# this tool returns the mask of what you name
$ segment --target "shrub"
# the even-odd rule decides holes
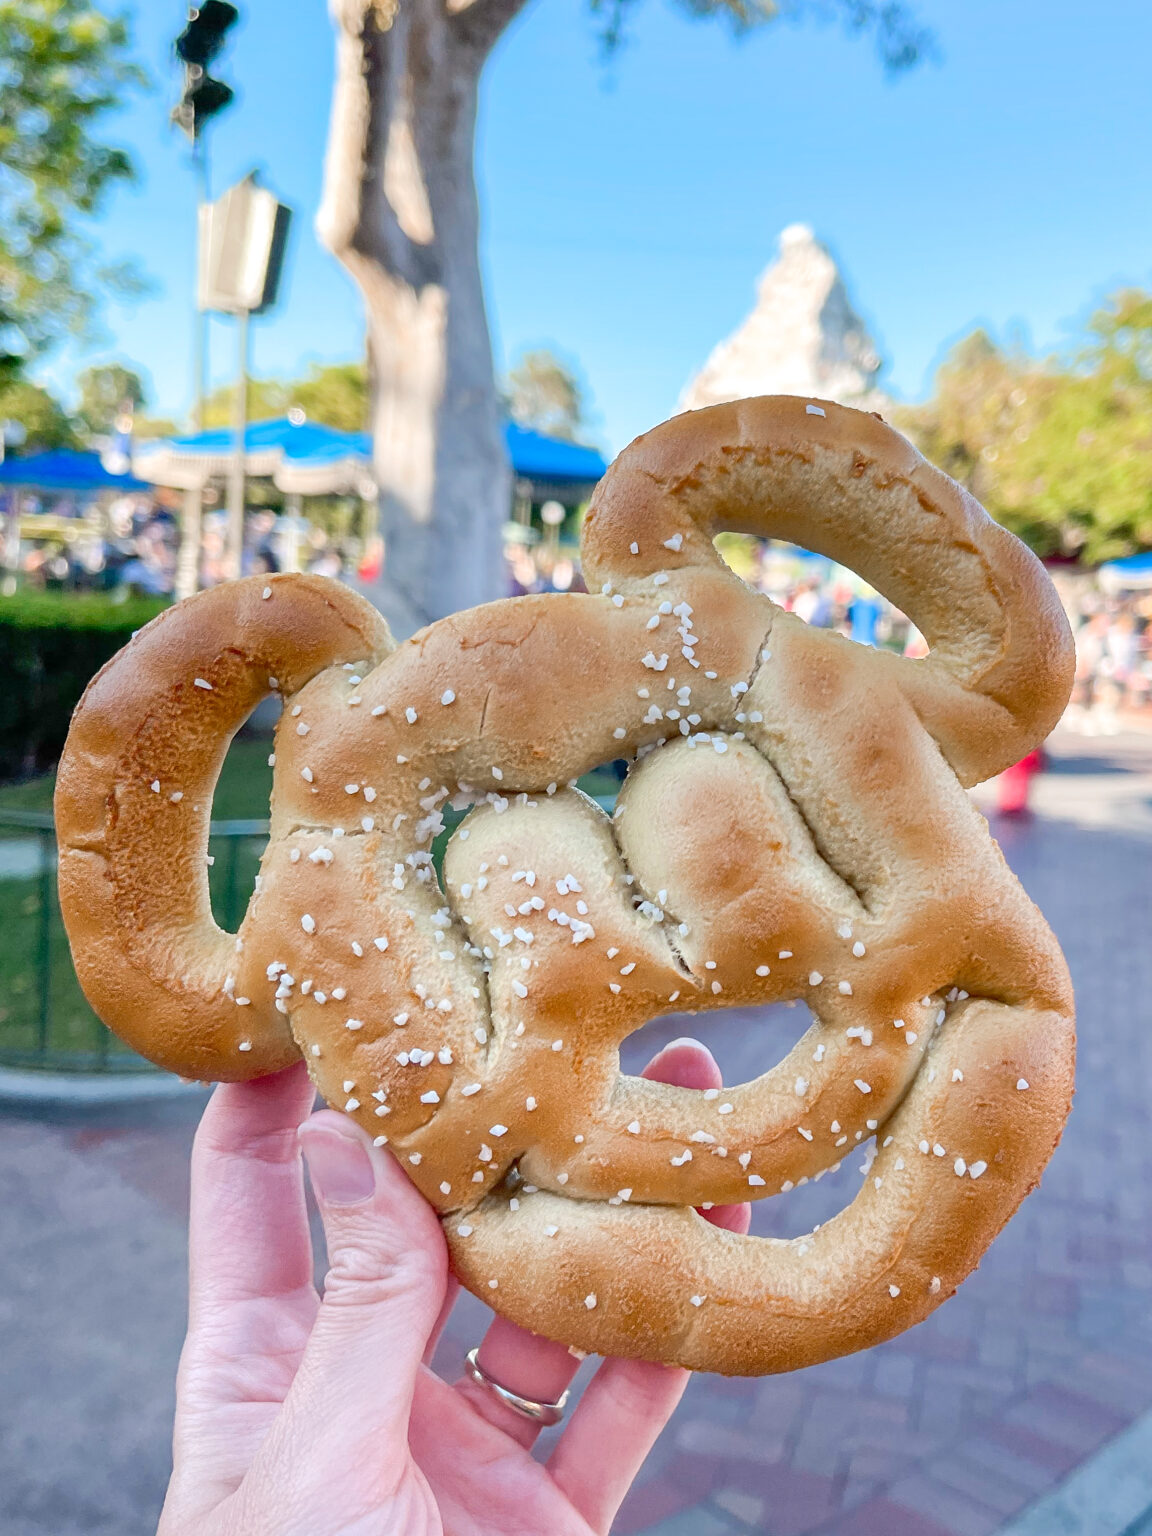
[[[0,665],[4,681],[0,691],[0,781],[29,776],[54,766],[62,750],[73,711],[87,683],[102,665],[166,605],[161,600],[136,598],[118,601],[107,595],[68,595],[21,591],[11,596],[0,596]]]

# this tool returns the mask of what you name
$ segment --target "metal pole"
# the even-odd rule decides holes
[[[282,547],[283,569],[287,572],[300,572],[300,544],[302,508],[302,499],[300,493],[291,493],[286,497],[285,512],[285,535]]]
[[[202,256],[200,248],[201,207],[210,203],[209,160],[206,140],[196,139],[193,148],[193,160],[197,173],[196,248],[193,366],[194,370],[194,391],[193,430],[198,433],[204,429],[206,381],[208,367],[209,317],[208,312],[199,308],[199,279]]]
[[[224,911],[223,926],[227,932],[238,932],[243,914],[243,909],[240,903],[238,893],[238,867],[241,839],[238,835],[233,835],[228,838],[228,852],[226,872],[226,888],[224,898]]]
[[[193,595],[198,591],[202,542],[202,487],[198,486],[184,490],[181,517],[181,534],[175,582],[175,596],[178,601]]]
[[[194,395],[192,419],[193,432],[204,430],[205,402],[209,347],[209,315],[199,304],[199,279],[203,254],[201,250],[201,209],[210,202],[209,160],[206,140],[195,140],[193,147],[193,161],[197,174],[196,241],[195,286],[193,320],[193,375]],[[186,489],[183,498],[180,542],[174,594],[179,601],[198,591],[202,542],[202,486]]]
[[[233,427],[234,438],[233,455],[228,477],[228,517],[225,574],[228,579],[236,579],[241,575],[244,538],[245,474],[245,440],[247,421],[248,355],[249,343],[249,312],[241,309],[237,314],[238,365],[235,392]]]

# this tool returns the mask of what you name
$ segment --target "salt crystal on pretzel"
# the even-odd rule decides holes
[[[1070,984],[1056,941],[1003,862],[964,789],[1015,762],[1050,731],[1069,695],[1073,653],[1065,617],[1038,561],[880,419],[833,404],[781,397],[739,402],[679,416],[631,444],[599,484],[583,528],[583,565],[593,593],[516,598],[445,618],[398,647],[367,602],[320,577],[253,578],[201,593],[150,623],[94,680],[77,710],[57,781],[61,900],[80,980],[96,1011],[142,1054],[187,1078],[250,1079],[304,1057],[322,1092],[373,1134],[383,1110],[405,1170],[440,1212],[458,1276],[514,1321],[577,1348],[745,1375],[787,1370],[867,1347],[919,1321],[952,1293],[1042,1173],[1069,1111],[1075,1049]],[[720,528],[788,539],[850,565],[911,616],[932,647],[916,662],[807,627],[726,570],[711,543]],[[815,1022],[785,1059],[753,1082],[707,1093],[620,1075],[618,1043],[660,1013],[797,999],[808,1001]],[[270,839],[237,942],[210,915],[206,860],[211,793],[232,733],[272,686],[287,706],[277,735]],[[841,1214],[798,1243],[738,1236],[705,1223],[694,1208],[787,1192],[837,1165],[843,1149],[877,1136],[861,1192]],[[624,754],[633,762],[612,820],[570,786],[581,773]],[[448,843],[442,891],[429,854],[446,798],[479,802]]]

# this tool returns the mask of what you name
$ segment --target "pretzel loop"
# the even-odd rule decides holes
[[[1070,692],[1072,659],[1066,618],[1039,562],[1019,540],[991,520],[970,494],[924,459],[878,417],[822,401],[768,396],[692,412],[638,438],[610,468],[594,497],[583,533],[582,558],[590,588],[607,580],[621,585],[692,565],[719,574],[723,568],[710,540],[721,529],[784,539],[835,559],[859,573],[912,618],[931,644],[931,655],[920,663],[889,655],[876,658],[894,671],[965,784],[980,782],[1015,762],[1056,725]]]
[[[392,1148],[443,1218],[457,1274],[513,1320],[581,1347],[748,1374],[785,1369],[871,1344],[919,1320],[957,1286],[1044,1168],[1068,1111],[1073,1065],[1072,997],[1059,948],[1005,865],[961,787],[1017,757],[1047,731],[1069,691],[1071,647],[1066,625],[1039,563],[880,421],[830,404],[778,398],[715,408],[670,421],[625,450],[598,489],[584,529],[584,561],[600,595],[527,597],[450,616],[398,647],[362,601],[312,577],[243,582],[203,595],[152,624],[96,680],[79,706],[60,775],[61,897],[81,979],[96,1009],[145,1055],[192,1076],[251,1077],[303,1054],[323,1094]],[[809,628],[739,582],[716,558],[710,535],[719,525],[788,537],[849,562],[912,614],[935,648],[917,664]],[[619,1042],[659,1014],[798,999],[814,1021],[786,1058],[751,1082],[706,1094],[620,1075]],[[255,896],[236,939],[211,923],[204,873],[208,801],[228,737],[269,683],[282,691],[270,838]],[[793,1244],[737,1237],[701,1222],[693,1206],[775,1195],[821,1173],[875,1136],[879,1154],[858,1196],[833,1222]],[[581,773],[620,755],[633,761],[612,819],[568,785]],[[448,841],[440,879],[431,854],[449,804],[471,809]]]
[[[299,1057],[284,1016],[276,1010],[251,945],[252,907],[236,936],[220,931],[211,913],[206,862],[212,795],[231,737],[270,691],[291,695],[317,673],[348,660],[380,659],[390,647],[386,628],[371,606],[323,579],[274,577],[204,592],[155,619],[95,677],[79,703],[58,776],[55,805],[60,836],[59,892],[81,985],[97,1014],[111,1021],[128,1043],[161,1066],[193,1078],[241,1080],[281,1069]],[[244,1052],[235,1050],[240,1019]]]

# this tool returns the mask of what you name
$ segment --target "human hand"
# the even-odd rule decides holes
[[[311,1115],[315,1092],[301,1064],[274,1077],[216,1088],[195,1138],[192,1171],[190,1322],[178,1376],[174,1469],[157,1536],[555,1536],[606,1533],[639,1467],[681,1398],[687,1371],[619,1358],[601,1363],[546,1464],[530,1455],[539,1429],[469,1376],[447,1385],[427,1365],[456,1295],[439,1220],[386,1149],[376,1148],[351,1120],[327,1109]],[[579,1366],[566,1348],[496,1317],[480,1345],[479,1363],[487,1375],[521,1397],[549,1403],[559,1398]],[[720,1072],[709,1052],[695,1041],[676,1041],[649,1063],[645,1077],[700,1089],[721,1085]],[[316,1293],[300,1156],[302,1145],[324,1223],[330,1263],[322,1300]],[[748,1229],[748,1205],[707,1211],[708,1220],[742,1233]]]

